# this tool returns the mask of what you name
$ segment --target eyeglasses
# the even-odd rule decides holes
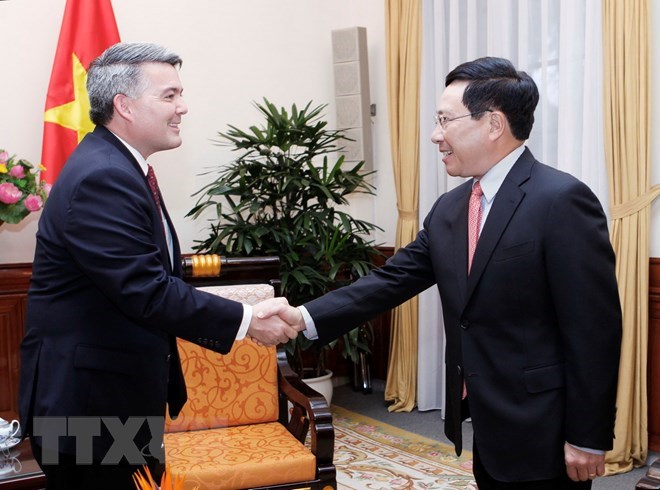
[[[447,124],[452,121],[462,118],[479,115],[485,112],[493,112],[489,109],[484,110],[459,116],[453,118],[449,118],[445,116],[438,113],[434,114],[434,121],[436,126],[439,125],[441,126],[443,130],[446,130]]]

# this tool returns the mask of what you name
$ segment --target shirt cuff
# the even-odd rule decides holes
[[[567,442],[567,444],[579,450],[592,454],[597,455],[601,455],[605,454],[606,451],[602,450],[587,448],[581,447]]]
[[[243,304],[244,309],[243,318],[241,323],[235,340],[240,340],[244,339],[247,333],[250,323],[252,316],[252,306],[247,304]]]
[[[307,310],[304,306],[299,306],[298,308],[302,315],[306,328],[303,332],[306,338],[310,340],[314,340],[318,339],[318,333],[316,329],[315,324],[311,316]]]

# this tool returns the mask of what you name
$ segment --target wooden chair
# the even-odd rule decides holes
[[[323,490],[336,489],[336,472],[333,464],[334,436],[331,412],[324,397],[303,383],[289,367],[284,350],[260,346],[248,338],[235,343],[229,355],[221,355],[180,339],[178,344],[188,392],[188,400],[177,420],[167,419],[165,439],[166,460],[172,474],[185,476],[185,489],[298,489],[305,488]],[[273,286],[266,284],[246,284],[242,285],[202,287],[210,292],[245,303],[254,304],[275,294]]]

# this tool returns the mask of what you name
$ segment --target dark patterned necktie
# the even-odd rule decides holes
[[[147,179],[155,202],[158,208],[162,213],[162,209],[160,200],[159,189],[155,173],[152,166],[148,165]]]
[[[159,189],[155,173],[152,166],[148,165],[147,179],[150,188],[152,192],[152,195],[159,211],[161,224],[164,234],[167,240],[168,234],[166,228],[163,209],[161,205]]]

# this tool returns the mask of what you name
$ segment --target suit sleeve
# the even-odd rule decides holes
[[[598,200],[584,184],[574,181],[559,192],[550,208],[545,233],[547,238],[545,254],[547,272],[565,354],[566,370],[567,398],[565,418],[567,422],[566,433],[567,442],[581,447],[608,450],[612,445],[621,337],[621,310],[615,274],[615,258],[609,239],[606,219]]]
[[[352,284],[329,293],[304,305],[314,321],[321,343],[327,343],[384,312],[397,306],[436,283],[428,251],[428,234],[424,228],[409,245],[400,249],[380,268],[372,271]]]
[[[153,207],[146,186],[132,170],[108,164],[89,174],[74,191],[62,222],[62,239],[82,271],[124,314],[148,328],[158,329],[194,342],[204,339],[214,339],[208,347],[221,352],[227,352],[233,343],[243,316],[242,304],[199,291],[169,273],[169,264],[163,262],[162,250],[157,244],[156,226],[161,227],[161,221],[153,216]]]

